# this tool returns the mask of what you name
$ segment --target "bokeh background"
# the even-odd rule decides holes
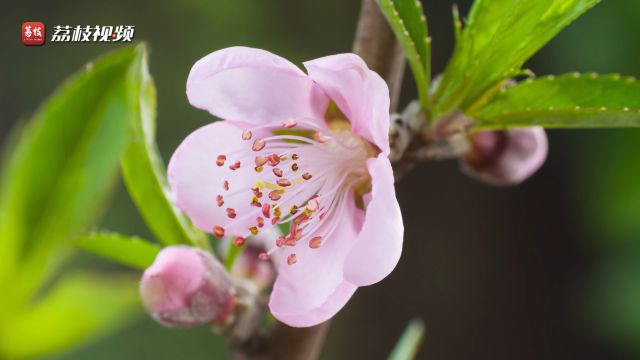
[[[640,130],[550,131],[550,157],[541,172],[518,188],[493,188],[476,182],[459,173],[456,162],[428,163],[396,184],[406,226],[404,255],[396,271],[382,283],[358,291],[346,308],[335,317],[322,359],[385,359],[410,318],[423,318],[428,329],[419,359],[640,359]],[[165,160],[188,133],[212,120],[207,113],[189,107],[184,91],[186,78],[192,64],[207,53],[227,46],[241,45],[265,48],[297,62],[350,50],[360,1],[330,0],[138,1],[118,0],[106,1],[3,1],[0,13],[0,140],[3,144],[11,125],[29,116],[56,85],[94,57],[115,47],[111,44],[47,44],[41,47],[24,47],[18,38],[22,21],[42,21],[51,29],[53,25],[136,25],[135,39],[149,42],[151,50],[151,68],[158,90],[158,141]],[[640,77],[640,3],[636,0],[606,0],[563,32],[527,65],[539,75],[575,71],[617,72]],[[48,359],[210,359],[226,357],[222,341],[204,329],[188,330],[166,329],[152,323],[142,312],[129,328],[117,334]],[[424,0],[433,38],[434,72],[442,72],[452,48],[451,0]],[[151,238],[122,185],[98,227]],[[125,271],[88,254],[78,254],[70,266]],[[402,105],[416,96],[412,80],[407,75]],[[471,1],[457,1],[465,15]]]

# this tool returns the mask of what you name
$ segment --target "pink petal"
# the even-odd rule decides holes
[[[319,126],[324,126],[324,116],[328,103],[327,97],[318,86],[297,67],[285,59],[264,50],[242,47],[231,47],[211,53],[194,64],[187,81],[187,93],[190,103],[194,106],[208,111],[212,114],[224,119],[256,124],[269,123],[281,123],[288,118],[304,119],[308,121],[315,121]]]
[[[403,236],[404,231],[400,209],[395,193],[393,172],[390,162],[384,154],[380,154],[377,159],[369,159],[367,163],[372,182],[371,200],[366,209],[365,220],[357,241],[345,261],[344,276],[346,280],[358,286],[370,285],[383,279],[394,269],[399,260],[402,248]]]
[[[354,292],[357,287],[343,280],[343,268],[344,260],[356,238],[358,230],[354,221],[362,211],[356,208],[353,194],[344,199],[343,205],[345,213],[326,218],[326,221],[339,221],[336,231],[317,249],[312,249],[306,244],[300,242],[294,248],[286,249],[279,267],[279,274],[274,286],[269,305],[272,314],[279,320],[291,326],[298,327],[312,326],[327,320],[343,307]],[[287,255],[292,252],[296,253],[298,261],[293,265],[287,265],[286,260]]]
[[[247,155],[252,156],[251,141],[242,141],[241,136],[243,130],[226,121],[219,121],[200,128],[189,135],[180,145],[171,158],[168,169],[168,176],[174,204],[186,213],[194,224],[203,231],[212,232],[213,226],[222,226],[225,230],[225,235],[247,236],[247,228],[259,213],[259,209],[250,205],[250,189],[255,183],[255,175],[253,158],[242,158]],[[227,154],[227,159],[224,166],[216,166],[216,157],[221,154]],[[226,208],[233,208],[237,214],[236,219],[230,219],[227,215]],[[241,159],[241,167],[234,171],[229,170],[229,165]],[[219,207],[217,203],[217,195],[223,195],[224,205]],[[252,211],[255,215],[246,217],[246,221],[242,221],[242,216]],[[226,179],[229,183],[229,191],[225,191],[223,185]],[[228,195],[240,189],[247,190],[232,196]]]
[[[351,121],[353,131],[378,146],[383,153],[388,154],[390,150],[388,137],[389,127],[389,108],[390,104],[389,91],[386,83],[378,74],[370,70],[361,58],[354,54],[340,54],[309,61],[304,63],[310,77],[316,81]]]

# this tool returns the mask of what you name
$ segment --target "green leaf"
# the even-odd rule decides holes
[[[168,196],[165,168],[158,151],[155,140],[156,93],[153,81],[148,71],[147,58],[147,52],[140,52],[135,67],[131,68],[128,84],[131,108],[131,113],[129,125],[132,131],[132,138],[125,151],[121,162],[124,179],[128,190],[138,209],[143,216],[148,226],[160,242],[168,245],[192,243],[201,247],[209,247],[205,235],[193,228],[189,222],[181,212],[173,206]]]
[[[31,358],[67,349],[71,346],[88,341],[117,330],[135,318],[140,310],[137,287],[138,278],[124,277],[109,277],[92,274],[71,273],[64,276],[46,296],[32,306],[14,315],[6,322],[0,337],[0,358],[19,359]]]
[[[415,78],[419,94],[420,105],[425,109],[428,104],[428,98],[431,67],[430,40],[428,36],[427,22],[420,1],[414,0],[377,0],[379,6],[383,14],[389,23],[401,46]]]
[[[94,233],[80,237],[77,241],[78,247],[92,253],[119,263],[139,269],[144,270],[152,264],[160,250],[158,246],[143,239],[136,237],[129,237],[124,235],[112,233]]]
[[[572,21],[597,4],[601,0],[477,0],[472,7],[468,22],[454,53],[432,100],[434,104],[433,116],[440,116],[457,109],[465,111],[472,107],[487,101],[491,98],[492,90],[498,89],[504,80],[518,75],[524,63]]]
[[[40,108],[25,128],[3,174],[0,187],[0,211],[3,220],[0,229],[0,254],[14,264],[11,268],[5,267],[0,277],[1,289],[12,289],[11,295],[22,301],[35,291],[46,277],[51,276],[64,257],[72,248],[73,239],[95,220],[101,211],[115,182],[120,156],[128,141],[129,94],[125,83],[129,69],[138,57],[141,47],[128,47],[98,59],[67,81]],[[7,284],[10,278],[16,283]]]
[[[388,360],[410,360],[415,358],[424,335],[425,327],[423,321],[415,318],[409,324],[391,353]]]
[[[551,128],[590,128],[613,127],[640,127],[640,84],[633,78],[623,78],[618,75],[599,76],[595,74],[586,75],[568,74],[558,77],[550,76],[533,80],[527,80],[513,87],[501,91],[492,101],[476,111],[466,114],[476,120],[478,130],[511,128],[539,125]]]

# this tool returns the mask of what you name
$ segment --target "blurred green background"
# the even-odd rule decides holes
[[[323,359],[384,359],[411,317],[421,317],[427,324],[426,340],[418,357],[433,359],[640,359],[640,131],[632,130],[551,131],[550,159],[538,174],[519,188],[497,189],[477,183],[460,174],[454,162],[427,164],[398,183],[398,195],[405,218],[405,253],[396,271],[380,284],[360,290],[333,322]],[[3,144],[13,124],[28,117],[61,81],[94,57],[117,46],[112,44],[50,44],[40,47],[24,47],[19,40],[22,21],[43,21],[51,32],[53,25],[136,25],[135,39],[149,42],[151,50],[151,68],[158,90],[158,141],[165,160],[188,133],[211,120],[208,114],[190,107],[185,96],[185,80],[193,63],[211,51],[236,44],[264,48],[297,62],[350,50],[360,1],[329,0],[141,1],[4,1],[0,15],[0,140]],[[640,3],[636,0],[606,0],[562,33],[528,64],[538,75],[576,71],[618,72],[640,77]],[[120,333],[49,359],[209,359],[226,357],[222,341],[204,329],[184,330],[160,328],[141,313],[140,320]],[[434,72],[442,72],[452,48],[451,0],[425,0],[434,48]],[[122,186],[99,227],[151,238]],[[123,271],[92,256],[80,253],[69,266]],[[402,105],[416,96],[412,80],[407,76]],[[458,1],[464,15],[472,1]]]

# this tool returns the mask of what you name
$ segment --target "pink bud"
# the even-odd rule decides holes
[[[246,279],[253,283],[258,291],[263,290],[272,285],[276,275],[276,271],[273,262],[261,260],[260,254],[271,248],[275,247],[277,238],[281,236],[281,232],[276,227],[262,230],[259,234],[248,239],[242,251],[235,260],[231,272],[232,274]],[[228,242],[221,242],[223,254],[228,248]],[[274,253],[274,261],[280,260],[280,254]]]
[[[518,128],[510,131],[490,131],[477,133],[471,136],[471,149],[461,160],[461,168],[467,174],[493,185],[503,186],[519,184],[535,173],[542,165],[546,159],[548,151],[548,142],[544,129],[541,127]]]
[[[160,252],[151,266],[144,272],[140,286],[140,292],[144,305],[151,316],[160,323],[167,326],[190,327],[224,320],[232,311],[235,303],[235,292],[229,278],[221,264],[209,253],[196,248],[185,246],[173,246],[165,248]]]

